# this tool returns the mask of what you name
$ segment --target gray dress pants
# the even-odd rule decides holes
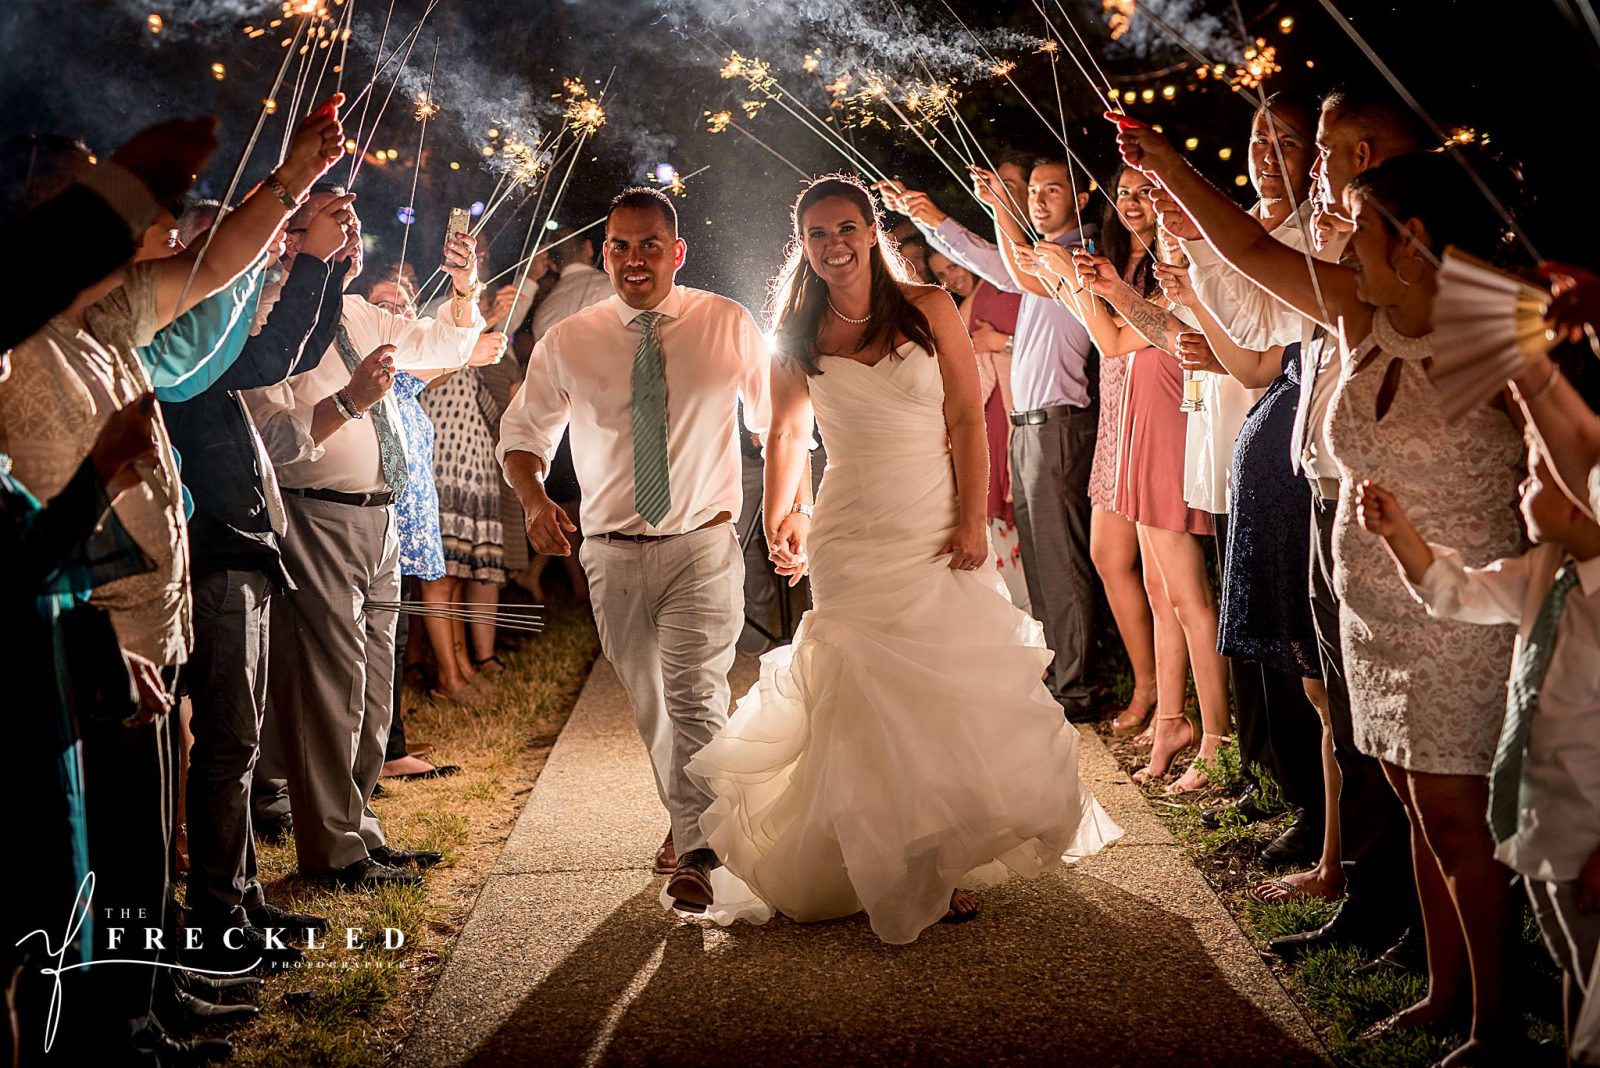
[[[720,524],[680,535],[638,542],[595,536],[585,537],[579,554],[590,583],[593,607],[603,650],[614,667],[633,705],[639,730],[649,752],[660,797],[669,814],[678,856],[707,845],[698,820],[711,801],[709,793],[685,773],[685,766],[726,722],[730,703],[729,673],[743,621],[744,566],[732,524]]]
[[[1068,715],[1083,715],[1091,710],[1088,669],[1096,585],[1090,557],[1089,530],[1091,510],[1087,490],[1097,432],[1097,408],[1052,407],[1044,424],[1014,426],[1009,450],[1017,528],[1032,613],[1041,624],[1054,658],[1046,685]]]
[[[369,609],[368,600],[397,601],[399,596],[398,542],[393,507],[363,507],[285,494],[288,528],[285,538],[285,563],[297,589],[276,599],[272,629],[269,698],[287,775],[298,864],[302,874],[325,874],[358,862],[386,841],[369,801],[381,771],[392,716],[396,613]]]

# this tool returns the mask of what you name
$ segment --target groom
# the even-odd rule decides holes
[[[528,536],[539,553],[570,556],[573,521],[547,494],[542,483],[562,435],[571,426],[573,462],[582,492],[583,561],[602,645],[629,695],[672,826],[656,858],[655,872],[671,875],[667,892],[684,911],[701,912],[712,903],[710,873],[719,863],[698,825],[710,795],[683,770],[726,721],[730,697],[728,675],[743,622],[743,563],[732,523],[742,504],[737,402],[742,398],[748,429],[764,433],[769,415],[769,349],[749,311],[731,299],[673,284],[686,252],[671,199],[657,189],[631,188],[614,198],[607,221],[603,258],[615,295],[558,323],[534,347],[523,387],[503,416],[498,457],[525,510]]]

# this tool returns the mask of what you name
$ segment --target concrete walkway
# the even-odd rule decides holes
[[[1081,774],[1128,835],[1106,852],[1055,875],[987,891],[976,923],[934,927],[910,947],[879,943],[861,917],[805,927],[779,917],[763,927],[718,928],[677,922],[656,904],[662,881],[648,867],[667,825],[624,694],[609,663],[598,662],[404,1050],[409,1066],[654,1065],[1036,1065],[1312,1065],[1326,1063],[1313,1033],[1226,911],[1095,736],[1083,734]],[[755,663],[743,658],[734,670],[737,695],[754,679]]]

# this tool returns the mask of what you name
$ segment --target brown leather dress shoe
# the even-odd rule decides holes
[[[656,854],[652,870],[654,875],[672,875],[677,868],[678,860],[670,828],[664,840]]]
[[[672,898],[676,909],[691,913],[704,913],[714,900],[710,877],[710,872],[720,864],[715,852],[708,848],[701,848],[690,851],[681,858],[666,888],[668,896]]]

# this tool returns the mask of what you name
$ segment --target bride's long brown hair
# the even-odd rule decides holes
[[[780,358],[796,362],[808,376],[820,374],[817,335],[828,303],[827,287],[805,256],[803,217],[813,205],[835,196],[849,200],[860,210],[863,220],[878,233],[869,256],[871,287],[869,320],[856,352],[885,343],[892,345],[897,336],[918,344],[931,354],[935,352],[933,333],[926,316],[906,296],[900,286],[914,280],[892,239],[884,232],[873,199],[864,185],[851,175],[831,174],[814,180],[799,196],[792,211],[793,235],[783,266],[773,283],[773,332]]]

